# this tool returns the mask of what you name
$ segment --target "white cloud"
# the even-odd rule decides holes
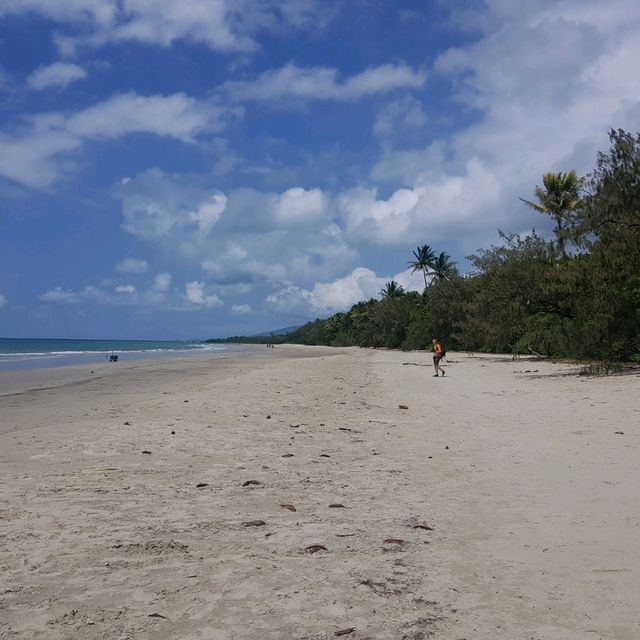
[[[149,266],[147,261],[142,259],[127,258],[116,264],[115,270],[121,273],[138,274],[145,273],[148,269]]]
[[[415,70],[404,64],[397,65],[387,64],[372,68],[341,81],[338,78],[338,69],[323,67],[302,68],[290,63],[281,68],[264,72],[255,80],[226,82],[222,88],[237,100],[275,101],[287,99],[316,100],[356,100],[369,96],[386,93],[400,89],[420,88],[425,84],[426,76],[424,72]]]
[[[167,292],[172,282],[172,278],[171,274],[164,272],[156,275],[154,281],[153,285],[153,289],[158,292]]]
[[[384,106],[377,114],[373,129],[376,136],[381,137],[388,137],[402,130],[418,129],[426,124],[427,120],[423,110],[421,102],[412,97],[408,96],[405,98],[391,102]]]
[[[500,203],[501,187],[497,179],[479,159],[471,158],[460,175],[441,174],[411,188],[397,189],[387,200],[378,198],[377,190],[358,188],[341,194],[337,202],[345,223],[348,236],[364,238],[377,244],[406,244],[414,242],[415,238],[425,237],[441,240],[463,230],[468,233],[487,226],[487,218],[476,215],[481,210],[489,211]]]
[[[48,302],[58,302],[71,304],[79,302],[80,299],[77,293],[70,290],[64,290],[60,287],[56,287],[39,295],[38,297],[41,301]]]
[[[4,307],[7,303],[7,300],[5,296],[1,294],[0,295],[0,308]]]
[[[34,12],[70,27],[70,33],[58,32],[56,42],[62,54],[72,55],[79,46],[100,46],[108,43],[131,41],[167,47],[179,40],[201,43],[215,50],[227,52],[250,52],[258,48],[254,35],[261,30],[275,31],[294,28],[321,28],[329,11],[326,3],[315,0],[182,0],[178,2],[171,0],[4,0],[0,5],[0,15]]]
[[[185,298],[190,302],[204,308],[217,308],[222,307],[224,303],[222,301],[216,294],[205,295],[205,284],[198,281],[194,281],[186,284],[185,287]]]
[[[174,138],[187,142],[193,142],[196,136],[205,131],[218,131],[225,126],[223,119],[226,114],[225,109],[216,105],[200,101],[183,93],[143,96],[131,92],[113,96],[107,100],[65,117],[49,114],[38,116],[37,120],[59,126],[82,138],[95,139],[110,139],[133,133],[146,133]]]
[[[191,219],[196,222],[199,231],[205,234],[208,233],[220,218],[224,211],[227,203],[227,197],[223,194],[218,193],[210,197],[208,201],[199,205],[196,211],[191,212]]]
[[[279,223],[288,224],[295,224],[311,222],[323,216],[326,210],[326,200],[322,191],[318,189],[306,190],[302,188],[291,188],[280,195],[274,209],[275,218]]]
[[[164,96],[159,95],[143,96],[131,92],[117,95],[90,107],[73,113],[55,112],[43,113],[25,118],[27,125],[10,133],[0,133],[0,175],[26,186],[36,188],[47,188],[72,168],[73,152],[77,153],[86,141],[116,139],[129,134],[140,133],[172,138],[191,144],[200,134],[218,131],[225,126],[225,118],[239,114],[237,110],[229,110],[211,103],[200,101],[181,93]]]
[[[118,5],[112,0],[4,0],[0,6],[0,16],[31,12],[40,14],[47,18],[62,22],[71,22],[77,24],[88,22],[103,25],[110,24],[115,18],[115,13]]]
[[[38,299],[44,302],[71,304],[77,304],[83,301],[89,301],[103,303],[109,302],[109,295],[97,287],[91,285],[85,287],[81,290],[75,291],[67,289],[63,289],[59,286],[49,290],[44,293],[39,295]]]
[[[123,182],[115,190],[115,196],[122,201],[123,227],[126,232],[141,238],[169,246],[172,252],[178,250],[191,255],[194,246],[203,244],[212,228],[222,216],[227,205],[227,197],[216,189],[202,187],[185,177],[173,176],[153,168]]]
[[[146,290],[140,290],[132,284],[123,284],[115,286],[107,279],[102,282],[100,287],[94,285],[90,285],[74,290],[55,287],[39,295],[37,299],[47,303],[71,305],[95,305],[136,307],[141,309],[162,310],[183,312],[196,310],[202,308],[214,308],[223,306],[222,300],[215,294],[205,291],[206,284],[196,281],[187,284],[184,291],[176,289],[170,290],[172,278],[169,273],[158,273],[151,284]]]
[[[380,277],[370,269],[361,266],[356,268],[348,275],[330,282],[318,283],[310,290],[294,285],[288,285],[266,298],[266,304],[273,312],[287,315],[292,314],[307,318],[319,315],[324,316],[346,310],[357,302],[379,297],[379,293],[388,281],[395,280],[408,291],[420,291],[425,287],[422,277],[419,273],[412,274],[407,270],[390,277]]]
[[[338,226],[329,222],[333,213],[329,198],[322,190],[293,187],[281,193],[263,192],[252,189],[239,189],[223,194],[214,186],[206,186],[211,176],[179,176],[167,174],[157,169],[150,169],[116,187],[115,196],[122,200],[123,227],[127,232],[151,242],[172,256],[178,255],[189,263],[200,265],[207,279],[219,285],[235,282],[280,281],[287,279],[293,271],[297,278],[304,280],[315,277],[333,277],[351,263],[356,253],[348,246]],[[213,204],[216,209],[203,225],[202,208]]]
[[[115,291],[118,293],[122,293],[131,294],[136,293],[136,288],[134,285],[128,284],[126,285],[120,285],[115,287]]]
[[[67,63],[57,62],[48,66],[39,68],[35,71],[27,78],[27,82],[30,87],[36,90],[40,90],[52,87],[64,88],[76,81],[86,78],[87,74],[83,68],[75,64]]]
[[[517,231],[533,226],[551,229],[547,220],[526,209],[518,200],[518,196],[530,197],[544,172],[575,169],[583,175],[592,169],[597,149],[608,148],[607,131],[611,127],[637,131],[640,127],[640,85],[635,79],[640,50],[640,17],[635,0],[615,0],[606,4],[593,0],[542,1],[525,5],[493,0],[466,17],[482,30],[475,42],[443,53],[435,62],[435,71],[452,86],[455,101],[475,113],[473,123],[423,148],[396,149],[386,146],[370,177],[403,187],[381,199],[376,189],[349,190],[339,199],[350,238],[359,232],[375,243],[405,242],[415,236],[430,240],[455,239],[465,252],[487,242],[498,228]],[[378,121],[378,134],[389,129]]]
[[[234,304],[231,308],[231,313],[237,315],[245,315],[250,314],[252,310],[250,305],[246,304]]]

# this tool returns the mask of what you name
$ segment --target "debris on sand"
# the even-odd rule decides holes
[[[401,410],[408,410],[408,406],[406,405],[401,405],[403,404],[399,405],[398,404],[398,408]]]
[[[247,480],[241,485],[244,487],[246,487],[252,485],[258,485],[262,484],[262,483],[256,480]]]
[[[174,540],[165,541],[159,540],[152,540],[142,543],[119,543],[111,546],[112,548],[120,550],[121,553],[136,555],[159,555],[163,556],[175,553],[182,553],[189,554],[188,545],[186,545]]]
[[[329,503],[329,508],[346,508],[345,505],[344,505],[340,503],[331,503],[330,505]]]
[[[149,614],[148,617],[153,618],[169,619],[167,617],[156,612]]]
[[[352,633],[357,629],[354,627],[350,627],[352,628],[348,628],[336,631],[334,633],[335,636],[340,636],[347,635]]]
[[[142,453],[143,454],[151,455],[152,453],[152,451],[148,450],[143,450]]]
[[[254,520],[250,521],[244,522],[242,524],[243,527],[258,527],[265,526],[266,522],[262,520]]]
[[[307,553],[312,554],[316,553],[322,550],[328,551],[327,547],[323,545],[319,544],[313,544],[306,547],[305,550]]]
[[[383,544],[390,544],[403,545],[405,542],[405,540],[397,538],[388,538],[383,541]]]
[[[196,483],[196,488],[203,488],[209,486],[208,483],[202,482],[197,484]]]
[[[285,458],[294,457],[294,454],[290,453],[285,453],[287,454],[283,454],[281,457]]]
[[[377,595],[388,595],[390,592],[385,582],[371,580],[370,578],[366,580],[362,580],[359,584],[369,587]]]
[[[291,504],[281,504],[280,507],[288,510],[292,512],[296,512],[297,510],[295,506]]]
[[[330,458],[331,456],[327,454],[320,454],[320,456],[318,457]]]
[[[126,426],[128,426],[132,424],[128,421],[125,421],[123,424]]]

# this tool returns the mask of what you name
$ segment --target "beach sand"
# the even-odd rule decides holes
[[[433,379],[429,354],[285,346],[226,358],[217,356],[0,374],[0,638],[59,640],[335,638],[486,640],[640,639],[640,396],[638,375],[583,378],[569,365],[450,353],[446,378]]]

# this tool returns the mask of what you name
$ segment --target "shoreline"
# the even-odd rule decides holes
[[[106,638],[167,639],[332,638],[339,630],[352,640],[410,638],[503,640],[610,638],[635,640],[640,634],[637,600],[640,532],[635,475],[640,459],[636,375],[593,379],[575,376],[576,366],[452,354],[446,377],[433,379],[430,354],[347,348],[282,346],[237,357],[154,361],[111,370],[118,373],[0,396],[0,414],[8,428],[0,431],[0,538],[0,562],[7,587],[0,594],[0,630],[17,639],[96,640]]]
[[[250,345],[229,345],[230,348],[216,347],[135,350],[129,351],[125,350],[62,352],[1,354],[4,359],[0,359],[0,372],[24,371],[38,369],[49,369],[73,366],[84,366],[99,365],[108,362],[108,356],[113,353],[119,356],[119,362],[184,357],[199,354],[210,355],[222,351],[235,353],[252,350]],[[15,359],[10,359],[13,355]]]

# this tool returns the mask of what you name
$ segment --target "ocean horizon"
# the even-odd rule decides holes
[[[134,340],[35,338],[0,338],[0,370],[7,370],[51,367],[107,361],[111,354],[116,354],[121,359],[133,359],[198,352],[216,352],[229,350],[232,345],[214,344],[207,344],[203,341],[191,340]]]

